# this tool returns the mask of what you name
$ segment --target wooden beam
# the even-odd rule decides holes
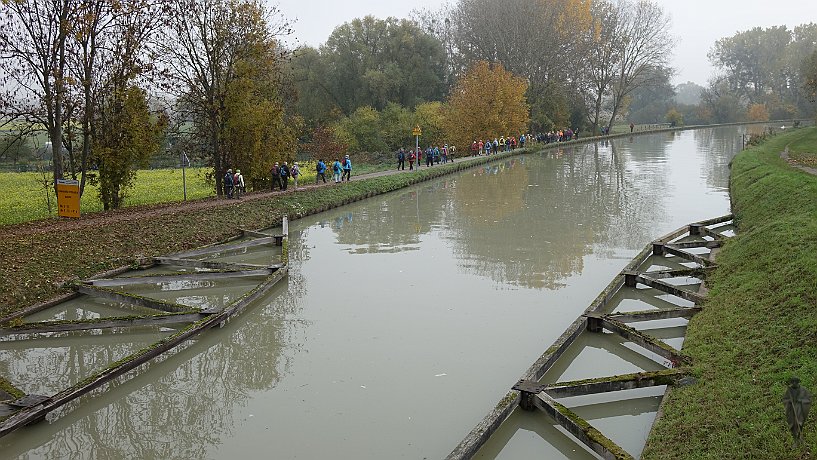
[[[173,254],[174,257],[179,258],[191,258],[198,257],[210,254],[240,250],[274,243],[274,238],[269,236],[266,237],[260,238],[234,243],[222,245],[205,247],[180,253]]]
[[[637,272],[636,275],[643,275],[655,279],[662,279],[682,277],[692,277],[701,279],[711,272],[714,267],[700,267],[694,268],[673,269],[642,272]]]
[[[222,324],[233,316],[241,312],[254,301],[270,290],[286,274],[287,268],[277,271],[254,289],[240,298],[219,314],[210,315],[204,319],[182,330],[132,354],[112,365],[98,372],[70,387],[48,398],[36,406],[22,410],[0,422],[0,437],[4,436],[21,427],[40,419],[50,412],[126,373],[172,349],[207,329]]]
[[[669,254],[685,259],[689,261],[697,263],[703,267],[709,266],[714,264],[713,262],[707,259],[703,258],[699,256],[676,248],[670,245],[663,245],[663,253]]]
[[[227,263],[215,261],[209,261],[188,259],[167,257],[156,257],[155,259],[158,264],[178,266],[182,267],[228,271],[245,271],[269,268],[269,267],[260,265],[233,263]]]
[[[701,311],[702,307],[679,307],[671,309],[663,309],[627,312],[616,313],[605,315],[610,319],[624,323],[635,322],[659,320],[679,318],[690,318]]]
[[[644,372],[576,381],[560,382],[548,385],[544,390],[551,398],[560,398],[602,393],[665,385],[671,385],[688,373],[682,369],[675,368],[652,372]]]
[[[681,289],[666,282],[661,280],[651,278],[643,274],[635,276],[635,281],[650,287],[693,302],[697,304],[704,302],[706,298],[697,293]]]
[[[735,218],[733,214],[728,214],[726,215],[709,219],[696,222],[695,223],[700,225],[707,226],[718,224],[731,221]]]
[[[674,363],[685,363],[690,360],[678,350],[655,338],[641,332],[622,323],[601,315],[588,315],[588,318],[592,316],[594,321],[596,321],[604,328],[645,349]]]
[[[708,236],[713,238],[717,241],[721,241],[727,238],[723,235],[707,227],[702,227],[700,230],[703,235]]]
[[[485,443],[496,431],[507,418],[511,415],[518,405],[520,400],[519,392],[511,391],[501,400],[496,404],[493,410],[480,421],[446,458],[446,460],[453,460],[468,459],[472,458]]]
[[[632,456],[590,424],[566,407],[544,394],[540,393],[533,400],[536,407],[549,415],[568,432],[602,458],[612,460],[635,460]]]
[[[717,239],[714,241],[701,240],[699,241],[691,241],[679,242],[667,243],[667,245],[678,249],[701,248],[713,249],[719,247],[723,246],[723,242],[721,239]]]
[[[182,281],[186,280],[193,281],[216,280],[234,278],[268,276],[272,274],[274,270],[269,268],[241,271],[216,271],[210,272],[188,273],[131,277],[117,278],[95,279],[86,281],[86,284],[100,287],[121,286],[144,284],[155,284],[165,282]]]
[[[186,323],[199,321],[208,315],[202,313],[171,313],[148,316],[132,316],[66,321],[50,321],[24,324],[16,326],[0,328],[0,336],[48,333],[87,330],[121,328],[143,326],[158,326],[170,324]]]
[[[149,298],[130,294],[103,287],[81,284],[79,284],[74,286],[79,293],[95,297],[151,309],[172,313],[190,312],[190,307],[162,300]]]

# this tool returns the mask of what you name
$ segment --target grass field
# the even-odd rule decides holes
[[[732,162],[731,195],[739,232],[718,254],[718,268],[709,279],[710,295],[702,311],[690,321],[683,349],[692,359],[692,371],[698,383],[672,390],[664,402],[663,415],[656,424],[642,457],[646,459],[794,459],[812,458],[803,450],[794,448],[786,423],[782,401],[788,379],[795,375],[813,395],[817,390],[817,271],[817,177],[795,169],[780,158],[780,153],[788,146],[790,151],[817,152],[817,128],[811,127],[786,132],[739,154]],[[813,449],[817,444],[817,426],[812,412],[804,427],[805,444]]]
[[[43,174],[30,173],[0,173],[0,225],[5,225],[49,218],[46,196],[46,189],[43,185]],[[183,200],[182,175],[181,169],[138,170],[133,189],[129,189],[125,201],[127,206],[153,204]],[[215,195],[214,186],[207,183],[205,176],[209,168],[191,168],[186,170],[187,194],[188,199],[195,199]],[[98,188],[87,185],[81,200],[81,213],[101,211],[103,208],[98,196]],[[56,208],[53,188],[47,187],[52,205],[52,216],[56,214]],[[50,174],[47,174],[46,180],[51,180]]]
[[[57,215],[53,188],[49,186],[48,191],[52,205],[52,212],[49,216],[44,180],[51,180],[50,174],[32,173],[0,172],[0,226],[43,219]],[[182,173],[181,169],[155,169],[138,171],[132,188],[127,191],[125,206],[134,206],[183,201]],[[186,168],[187,200],[215,196],[214,183],[207,181],[206,176],[211,168]],[[81,200],[81,212],[84,214],[103,210],[97,187],[87,185]],[[298,162],[302,174],[299,180],[300,184],[314,183],[316,174],[314,161]],[[353,172],[357,175],[389,169],[393,165],[360,163],[354,165]],[[327,171],[327,180],[331,180],[331,171]]]

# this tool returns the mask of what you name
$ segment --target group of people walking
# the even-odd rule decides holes
[[[517,148],[524,148],[526,140],[531,136],[529,135],[522,134],[518,139],[513,136],[494,138],[492,142],[490,139],[484,141],[480,138],[478,142],[475,138],[471,146],[471,156],[498,154],[501,152],[511,151]]]
[[[425,158],[425,163],[428,168],[440,162],[444,163],[454,162],[456,151],[456,146],[445,144],[442,147],[430,145],[424,150],[419,147],[406,151],[402,146],[397,153],[397,170],[404,170],[406,161],[409,163],[409,170],[414,170],[415,161],[418,169]]]
[[[244,179],[239,169],[236,169],[235,174],[232,169],[228,169],[223,179],[225,196],[227,199],[240,198],[246,191]]]

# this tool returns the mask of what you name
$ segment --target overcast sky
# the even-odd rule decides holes
[[[656,0],[672,17],[672,34],[679,40],[671,64],[676,69],[675,84],[690,81],[704,85],[714,72],[708,61],[706,54],[716,40],[757,26],[764,27],[786,25],[791,29],[797,25],[817,21],[817,4],[812,0]],[[413,9],[439,9],[445,0],[266,0],[272,5],[277,5],[287,19],[294,20],[294,36],[298,44],[317,46],[324,43],[335,27],[356,18],[371,15],[380,18],[388,17],[407,18]]]

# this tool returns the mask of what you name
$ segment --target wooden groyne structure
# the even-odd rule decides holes
[[[269,234],[262,231],[242,230],[238,235],[218,243],[193,250],[139,261],[138,266],[121,268],[90,279],[70,284],[73,292],[55,299],[0,318],[0,337],[4,340],[26,340],[53,334],[96,331],[104,329],[123,329],[141,326],[177,326],[176,332],[140,349],[52,395],[27,394],[11,380],[0,375],[0,437],[45,418],[47,414],[92,391],[154,360],[161,359],[169,351],[182,349],[196,336],[215,327],[222,327],[230,320],[243,312],[286,276],[288,269],[288,219],[283,217],[281,234]],[[113,288],[119,286],[152,284],[177,281],[203,281],[248,277],[263,278],[259,284],[223,308],[198,309],[176,303],[133,294]],[[63,321],[64,320],[24,323],[26,317],[38,312],[44,311],[81,296],[93,297],[151,311],[146,314]],[[232,263],[196,259],[214,255],[225,256],[239,254],[250,248],[260,246],[280,247],[280,253],[274,250],[269,264],[263,265]],[[137,273],[157,266],[168,266],[187,271],[172,274],[146,275]]]
[[[684,381],[687,374],[684,367],[691,360],[681,352],[656,338],[627,325],[636,322],[678,318],[690,318],[702,310],[706,291],[703,286],[696,292],[678,287],[666,281],[672,278],[698,278],[702,284],[708,274],[716,265],[712,258],[713,250],[723,245],[727,237],[722,233],[732,228],[733,215],[691,223],[652,242],[639,252],[582,313],[512,386],[510,390],[445,459],[450,460],[471,459],[518,407],[526,411],[540,411],[546,414],[587,448],[605,459],[631,459],[635,458],[566,406],[556,400],[560,398],[666,385],[672,386]],[[563,382],[543,382],[542,378],[582,333],[601,333],[606,330],[620,336],[624,339],[664,359],[670,365],[662,370]],[[624,288],[634,288],[638,285],[643,285],[692,302],[695,306],[613,313],[608,311],[612,300]],[[654,255],[683,261],[666,264],[677,267],[650,271],[643,265]],[[709,250],[709,257],[693,253],[692,249]]]

